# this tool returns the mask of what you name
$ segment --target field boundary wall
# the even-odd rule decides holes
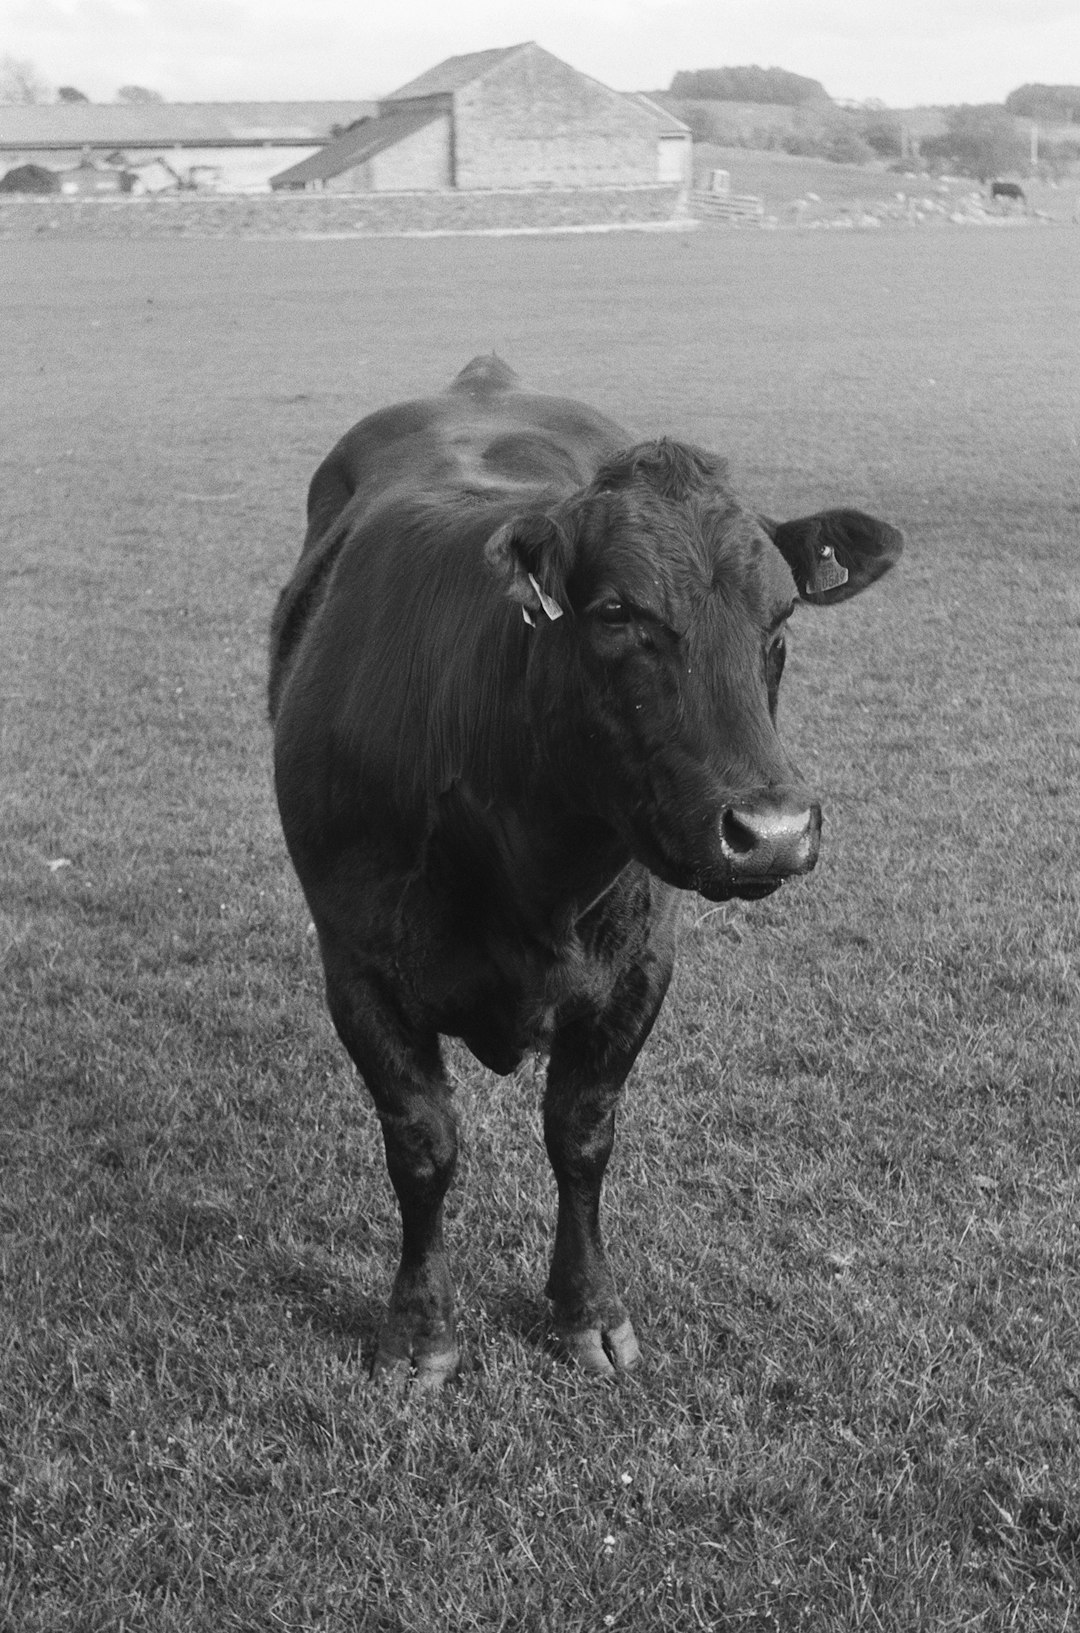
[[[178,195],[120,199],[0,198],[0,236],[19,237],[43,235],[151,238],[179,236],[258,237],[518,230],[662,222],[682,218],[686,212],[685,192],[672,185],[528,190],[518,189],[466,192],[374,194],[274,194],[251,196]]]

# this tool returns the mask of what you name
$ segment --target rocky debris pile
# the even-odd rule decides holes
[[[916,225],[946,222],[956,225],[1004,226],[1047,222],[1054,219],[1044,212],[990,202],[984,194],[969,183],[953,179],[932,183],[932,191],[897,190],[890,198],[865,202],[857,200],[846,206],[823,202],[819,195],[812,192],[797,200],[781,215],[766,216],[763,225],[775,227],[793,225],[807,229],[875,230],[889,224]]]

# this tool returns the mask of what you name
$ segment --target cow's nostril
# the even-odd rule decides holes
[[[753,851],[760,839],[753,829],[741,820],[734,810],[729,809],[724,812],[721,824],[721,835],[725,848],[737,856],[745,855]]]
[[[768,800],[743,799],[724,810],[720,822],[720,848],[729,868],[742,877],[785,876],[792,873],[810,871],[816,860],[820,830],[820,813],[817,806],[773,797]]]

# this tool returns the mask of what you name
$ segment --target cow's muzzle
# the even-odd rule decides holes
[[[820,805],[808,801],[802,790],[762,790],[740,796],[724,809],[720,818],[719,849],[737,894],[764,894],[791,876],[809,872],[816,863],[820,844],[821,816]]]

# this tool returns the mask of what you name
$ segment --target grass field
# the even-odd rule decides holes
[[[8,243],[0,293],[3,501],[0,757],[4,875],[0,995],[0,1628],[6,1633],[511,1630],[1067,1630],[1080,1620],[1080,1017],[1077,980],[1080,627],[1080,297],[1072,232],[720,235],[323,243]],[[298,549],[307,477],[334,439],[363,410],[445,382],[473,353],[494,347],[539,387],[586,397],[641,432],[664,430],[725,450],[742,488],[774,516],[855,503],[905,527],[909,552],[891,580],[844,609],[799,615],[781,710],[787,736],[826,807],[818,872],[762,904],[716,910],[689,899],[677,982],[629,1089],[606,1199],[611,1252],[647,1356],[641,1370],[611,1387],[571,1373],[545,1348],[544,1270],[553,1211],[533,1070],[500,1082],[455,1054],[465,1150],[449,1216],[466,1348],[462,1376],[439,1399],[386,1396],[365,1383],[398,1233],[375,1120],[324,1015],[319,972],[273,811],[263,697],[264,634],[273,598]]]
[[[913,200],[929,197],[951,211],[963,208],[974,192],[988,203],[988,186],[966,177],[937,178],[893,171],[884,165],[841,164],[818,158],[694,142],[694,185],[704,188],[714,167],[729,170],[732,192],[757,195],[763,199],[767,213],[787,226],[795,221],[795,204],[813,194],[817,202],[797,214],[802,223],[873,208],[876,204],[893,202],[898,192]],[[1080,218],[1080,173],[1074,171],[1056,182],[1026,176],[1022,181],[1029,208],[1060,224],[1075,224]],[[1017,219],[1008,206],[996,205],[993,210],[1012,222]]]

